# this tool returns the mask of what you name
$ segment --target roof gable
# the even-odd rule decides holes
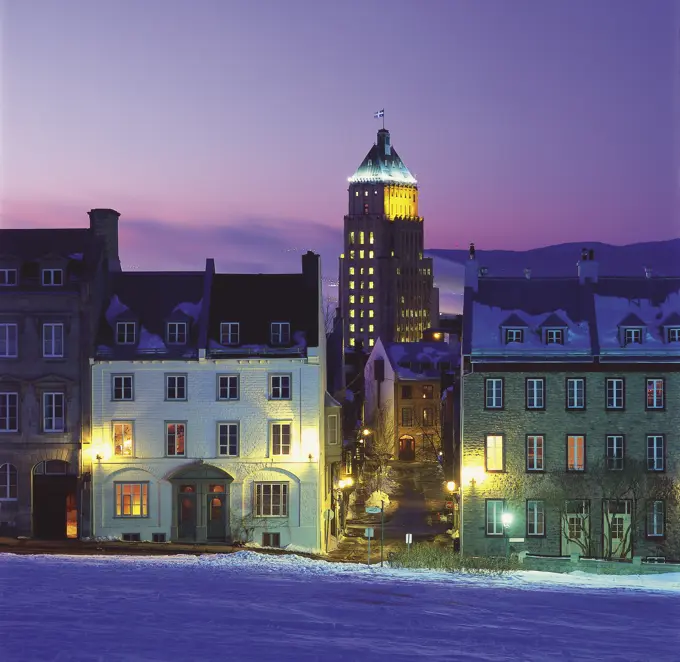
[[[502,327],[507,327],[514,328],[518,327],[523,328],[528,328],[527,322],[521,318],[518,314],[512,313],[499,325]]]
[[[645,327],[646,323],[635,313],[630,313],[624,317],[618,324],[619,327]]]
[[[568,326],[564,319],[555,313],[551,313],[539,326],[541,328],[567,328]]]

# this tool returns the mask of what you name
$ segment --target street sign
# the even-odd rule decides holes
[[[406,536],[406,542],[407,544],[411,544],[412,543],[412,539],[413,537],[411,533],[407,533]]]
[[[365,528],[365,535],[367,538],[371,538],[374,537],[374,529],[372,528]]]
[[[446,501],[446,508],[450,510],[452,510],[454,505],[453,502],[454,501]]]
[[[365,512],[371,514],[377,514],[381,512],[381,508],[377,507],[373,506],[375,507],[367,507],[365,508]]]
[[[509,538],[509,542],[512,543],[521,543],[525,542],[525,539],[523,538]]]

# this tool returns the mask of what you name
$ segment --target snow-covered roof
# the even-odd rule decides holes
[[[474,360],[499,361],[551,360],[560,361],[592,361],[596,357],[628,360],[655,357],[659,359],[680,360],[680,343],[668,342],[667,327],[680,326],[680,278],[631,278],[601,277],[597,283],[580,283],[578,278],[514,278],[480,277],[476,293],[470,286],[465,288],[463,353]],[[622,329],[628,327],[644,327],[643,343],[625,345]],[[525,330],[522,342],[506,342],[504,327],[521,327],[524,322]],[[563,343],[547,344],[545,329],[562,327],[565,331]]]
[[[417,182],[397,153],[390,145],[390,133],[385,129],[380,129],[378,133],[378,139],[355,172],[353,176],[349,178],[349,183],[370,183],[402,184],[416,186]]]
[[[443,372],[455,370],[460,360],[460,348],[458,344],[450,344],[445,342],[427,341],[405,343],[392,343],[386,344],[385,349],[391,365],[399,379],[409,379],[418,380],[439,378]]]

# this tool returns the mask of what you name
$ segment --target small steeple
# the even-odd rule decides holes
[[[390,134],[389,131],[383,128],[378,131],[378,141],[377,143],[380,156],[390,156],[391,154]]]

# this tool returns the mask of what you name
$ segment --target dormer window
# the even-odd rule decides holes
[[[642,344],[643,329],[639,327],[630,327],[624,329],[624,345],[637,344]]]
[[[186,322],[170,322],[167,326],[167,343],[169,344],[182,345],[187,343],[187,326]]]
[[[63,269],[42,269],[42,286],[63,286]]]
[[[5,286],[16,286],[18,281],[17,269],[0,269],[0,287]]]
[[[505,340],[506,344],[511,343],[522,343],[524,336],[524,330],[519,328],[507,328],[505,331]]]
[[[667,340],[670,343],[680,343],[680,327],[673,327],[669,328],[668,327]]]
[[[551,345],[557,344],[562,345],[564,344],[564,333],[563,329],[546,329],[546,344]]]
[[[271,325],[271,345],[287,345],[290,341],[290,324],[287,322],[273,322]]]
[[[240,340],[239,323],[231,322],[222,322],[220,326],[220,344],[225,345],[238,345]]]
[[[119,345],[133,345],[136,341],[136,326],[135,322],[117,322],[116,327],[116,343]]]

